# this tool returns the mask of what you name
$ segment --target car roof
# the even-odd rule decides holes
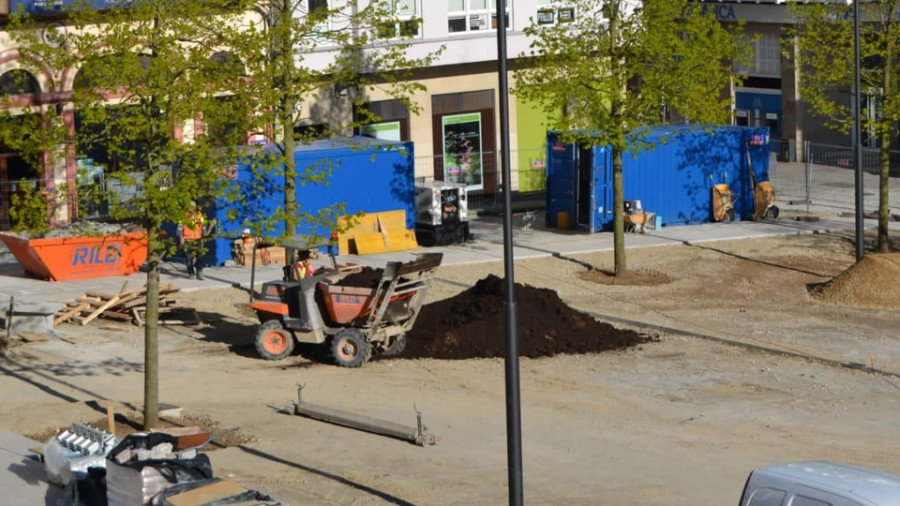
[[[900,506],[900,476],[837,462],[827,461],[801,461],[765,467],[755,470],[753,474],[769,475],[775,477],[782,477],[804,484],[813,485],[826,491],[839,491],[871,502],[879,506]]]

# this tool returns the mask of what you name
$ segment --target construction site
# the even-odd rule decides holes
[[[822,169],[823,192],[811,198],[803,189],[803,166],[781,163],[770,172],[782,212],[777,220],[710,223],[627,234],[629,276],[614,278],[611,234],[590,234],[518,224],[514,233],[521,370],[524,496],[532,504],[714,505],[737,502],[751,469],[796,460],[834,460],[900,474],[897,414],[900,368],[896,331],[900,326],[900,253],[868,254],[855,262],[853,222]],[[198,427],[213,439],[202,448],[214,476],[229,484],[228,493],[259,491],[247,504],[429,505],[507,502],[503,269],[498,217],[472,219],[472,239],[466,243],[363,256],[341,255],[338,260],[381,270],[372,280],[403,296],[393,276],[428,277],[427,292],[414,282],[407,286],[414,299],[371,312],[377,329],[368,361],[340,363],[354,358],[354,346],[323,347],[313,331],[282,357],[262,357],[258,336],[267,318],[282,318],[287,328],[296,315],[275,305],[259,306],[272,280],[281,278],[280,265],[263,266],[255,274],[256,300],[246,266],[209,268],[206,281],[187,280],[176,264],[165,265],[160,306],[173,308],[161,317],[159,340],[161,420],[167,429]],[[47,484],[43,468],[34,469],[33,448],[79,423],[112,430],[120,440],[141,429],[144,362],[141,275],[50,283],[23,277],[14,262],[0,265],[3,286],[20,298],[67,305],[49,332],[18,332],[0,353],[0,442],[7,456],[1,485],[19,504],[54,503],[65,489]],[[403,326],[408,308],[417,314],[400,351],[392,327]],[[341,414],[372,422],[377,431],[332,422]],[[440,266],[414,264],[420,253],[441,253]],[[873,220],[866,220],[868,246],[874,241]],[[332,313],[321,326],[323,335],[333,331]],[[327,343],[348,336],[340,330]]]

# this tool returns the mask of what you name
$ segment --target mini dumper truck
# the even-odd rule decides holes
[[[356,368],[364,364],[372,355],[397,356],[406,346],[406,333],[413,327],[426,295],[430,279],[442,260],[442,253],[426,253],[409,262],[388,262],[377,282],[371,287],[343,286],[340,280],[363,270],[360,265],[337,265],[332,244],[327,246],[332,266],[319,268],[311,277],[299,279],[286,267],[283,280],[265,282],[258,293],[251,289],[253,299],[250,305],[256,312],[260,322],[255,341],[257,352],[266,359],[279,360],[291,355],[296,343],[309,343],[323,346],[337,366]],[[301,245],[295,250],[310,252],[327,245]],[[251,288],[255,277],[255,260],[251,274]],[[271,247],[271,243],[260,243],[257,247]]]

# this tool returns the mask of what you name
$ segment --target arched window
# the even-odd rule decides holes
[[[41,93],[37,79],[29,72],[23,69],[15,69],[7,72],[0,76],[0,95],[11,95],[34,94]]]
[[[246,74],[245,69],[242,61],[234,53],[226,51],[220,51],[215,53],[209,58],[207,66],[203,70],[207,77],[213,79],[224,80],[236,78]]]
[[[76,74],[73,81],[73,90],[99,89],[113,90],[119,86],[126,86],[134,84],[143,77],[150,70],[150,59],[144,55],[127,54],[129,55],[105,55],[100,57],[94,62],[87,62]]]

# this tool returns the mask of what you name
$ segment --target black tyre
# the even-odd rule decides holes
[[[330,350],[331,356],[335,364],[342,367],[355,368],[362,366],[370,358],[372,350],[371,346],[365,339],[364,335],[359,330],[351,328],[340,330],[330,341]]]
[[[293,334],[284,328],[280,320],[269,320],[261,324],[257,332],[255,343],[258,352],[260,356],[268,360],[280,360],[290,356],[293,352],[295,344]]]
[[[776,206],[770,206],[766,211],[765,216],[767,219],[771,219],[774,220],[778,218],[779,214],[779,208]]]
[[[396,338],[393,344],[392,344],[387,348],[380,352],[380,356],[385,357],[394,357],[400,355],[404,350],[406,346],[407,339],[405,334],[402,334]]]
[[[727,216],[729,220],[729,221],[734,222],[736,218],[736,211],[732,208],[727,210]]]

